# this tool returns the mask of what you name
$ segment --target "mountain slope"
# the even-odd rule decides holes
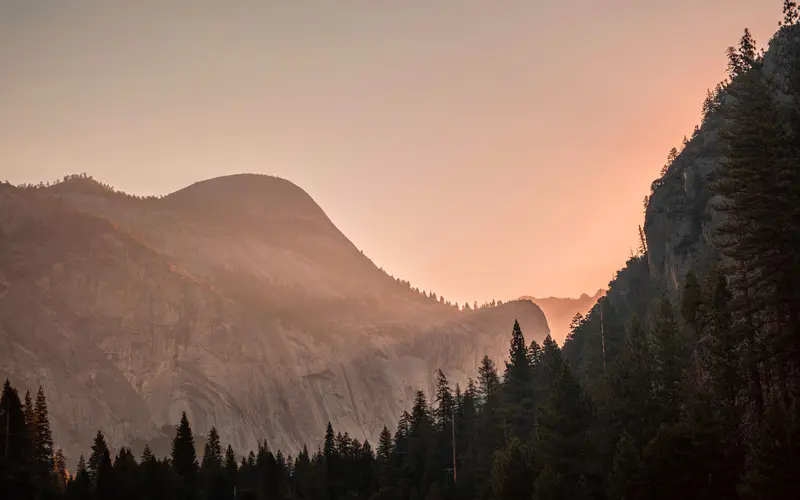
[[[591,296],[585,293],[576,298],[566,298],[556,297],[536,298],[529,296],[520,297],[518,300],[528,300],[533,302],[543,311],[550,327],[553,339],[561,345],[569,334],[572,321],[576,314],[586,314],[604,294],[605,290],[599,289]]]
[[[375,440],[383,424],[392,424],[408,406],[417,388],[430,391],[439,367],[455,382],[464,382],[485,352],[499,360],[505,356],[510,327],[518,317],[529,338],[542,339],[549,329],[540,308],[524,300],[473,312],[460,312],[415,291],[381,271],[344,236],[305,192],[287,181],[264,176],[232,176],[199,183],[160,199],[141,199],[117,193],[88,178],[74,178],[51,187],[32,189],[0,186],[0,376],[9,376],[23,389],[43,384],[49,398],[57,443],[69,452],[82,452],[97,428],[107,432],[113,446],[137,441],[164,441],[164,427],[174,425],[185,410],[199,435],[216,425],[223,439],[240,450],[253,449],[261,439],[288,451],[320,440],[327,420],[356,438]]]

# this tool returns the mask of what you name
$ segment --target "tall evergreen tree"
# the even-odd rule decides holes
[[[618,442],[613,464],[613,469],[608,482],[608,498],[631,500],[646,500],[650,498],[647,476],[642,461],[639,449],[633,438],[625,433]]]
[[[676,321],[672,305],[665,295],[661,301],[660,309],[654,323],[652,335],[653,340],[656,370],[655,377],[657,384],[657,396],[660,402],[664,422],[673,422],[677,420],[682,400],[681,393],[684,370],[686,365],[685,344]]]
[[[500,387],[500,380],[494,363],[486,354],[482,359],[478,371],[478,398],[481,405],[485,404],[491,398],[498,394]]]
[[[48,481],[49,476],[54,468],[54,462],[53,439],[50,427],[49,416],[46,399],[42,386],[39,386],[34,407],[34,428],[36,452],[36,459],[38,466],[39,477],[44,481]]]
[[[92,498],[92,480],[83,455],[80,455],[74,479],[69,482],[67,486],[67,497],[71,500],[82,500]]]
[[[171,460],[173,472],[177,478],[178,484],[177,494],[178,500],[190,500],[196,497],[198,468],[195,445],[191,428],[185,412],[183,412],[180,423],[177,429],[176,434],[172,442],[172,449]]]
[[[450,431],[452,420],[452,416],[455,410],[453,394],[447,379],[442,371],[438,369],[437,377],[436,400],[436,406],[434,410],[435,420],[438,430],[444,434]]]
[[[203,454],[200,470],[200,482],[207,498],[215,498],[222,494],[222,466],[223,460],[222,449],[218,433],[213,425],[208,434]]]
[[[222,466],[222,450],[218,432],[213,425],[209,431],[209,432],[204,450],[201,466],[204,469],[215,471],[219,470]]]
[[[546,485],[548,491],[556,492],[559,498],[569,498],[573,487],[592,471],[591,464],[594,458],[589,433],[593,417],[591,404],[582,388],[572,374],[568,365],[563,363],[554,377],[546,403],[540,407],[540,413],[537,423],[534,445],[534,453],[537,463],[544,464],[551,469],[553,474],[549,481],[555,478],[555,482],[537,484],[537,492]]]
[[[114,488],[115,492],[115,500],[137,500],[140,498],[139,485],[139,474],[138,465],[130,449],[125,447],[121,447],[115,459],[113,465]]]
[[[532,430],[535,407],[532,379],[532,370],[529,357],[529,351],[519,324],[515,319],[509,350],[509,361],[507,361],[504,375],[502,415],[507,435],[527,439]]]
[[[62,449],[60,447],[56,452],[54,456],[54,466],[56,473],[57,486],[59,491],[63,492],[66,487],[68,479],[67,466],[66,461],[66,457]]]
[[[108,458],[110,466],[110,454],[108,446],[102,431],[97,431],[93,444],[91,448],[92,452],[87,465],[88,472],[93,484],[96,487],[98,476],[102,468],[101,463]]]
[[[393,482],[392,478],[393,474],[392,461],[394,447],[391,433],[385,425],[380,435],[376,459],[377,463],[378,483],[378,489],[392,486]]]
[[[34,494],[33,457],[34,450],[31,438],[32,434],[26,423],[27,419],[17,391],[6,379],[0,399],[0,453],[2,453],[0,461],[0,491],[5,491],[12,498],[28,498]]]
[[[494,457],[492,475],[492,490],[494,497],[498,500],[530,499],[533,493],[532,468],[529,452],[516,436],[509,440],[506,446],[495,453]]]
[[[655,381],[652,366],[652,356],[644,330],[638,319],[635,315],[631,321],[623,351],[612,368],[610,379],[610,389],[612,400],[610,411],[616,434],[625,433],[634,443],[634,448],[642,446],[651,439],[657,429],[657,412],[655,395],[653,389]],[[626,448],[618,452],[630,454],[630,449]]]
[[[113,470],[109,448],[102,432],[98,431],[95,437],[92,447],[92,451],[88,463],[88,473],[92,483],[96,500],[110,500],[114,498],[115,494]]]
[[[29,440],[34,448],[34,455],[37,438],[36,435],[36,416],[32,398],[31,399],[30,391],[26,391],[24,401],[24,411],[25,425],[29,433]]]

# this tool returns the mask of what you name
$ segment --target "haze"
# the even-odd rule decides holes
[[[698,124],[704,92],[725,76],[724,46],[735,44],[746,26],[763,46],[777,25],[781,0],[677,0],[670,2],[607,0],[485,2],[474,0],[405,1],[155,2],[0,0],[0,177],[15,183],[55,179],[72,172],[85,172],[124,191],[140,194],[165,194],[202,179],[238,172],[262,172],[288,178],[310,193],[340,229],[378,265],[420,287],[461,302],[532,295],[576,296],[605,286],[636,246],[643,199],[670,150]]]

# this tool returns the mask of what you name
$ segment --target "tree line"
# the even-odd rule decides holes
[[[559,347],[549,336],[541,347],[535,341],[527,345],[518,323],[514,323],[509,360],[501,376],[490,358],[483,358],[476,381],[470,380],[465,388],[452,387],[440,370],[433,402],[420,390],[411,409],[403,414],[394,432],[384,426],[376,449],[345,434],[336,433],[329,423],[323,444],[311,454],[305,446],[295,458],[270,449],[266,441],[244,457],[237,457],[230,446],[223,448],[216,428],[211,428],[202,456],[198,458],[190,424],[184,413],[173,440],[171,457],[156,458],[147,446],[138,461],[126,446],[113,455],[102,432],[97,432],[88,460],[81,456],[74,474],[67,473],[64,452],[54,451],[45,396],[40,388],[34,405],[27,393],[24,402],[7,380],[0,401],[0,427],[6,430],[0,435],[0,484],[6,498],[129,499],[230,499],[234,498],[385,499],[512,498],[532,463],[526,458],[520,462],[533,436],[539,455],[557,460],[581,449],[561,449],[562,440],[582,440],[588,427],[592,406],[561,356]],[[572,466],[566,469],[556,466],[556,471],[576,473],[575,479],[588,488],[588,477]]]

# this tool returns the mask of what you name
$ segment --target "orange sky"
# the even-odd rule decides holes
[[[347,236],[387,271],[459,302],[531,295],[576,295],[605,286],[635,246],[643,199],[668,153],[698,121],[705,91],[724,77],[726,46],[737,42],[745,26],[764,44],[780,20],[782,0],[606,0],[540,1],[425,0],[141,1],[137,2],[0,0],[0,179],[32,183],[84,171],[125,191],[142,194],[167,193],[197,180],[237,172],[263,172],[291,179],[310,193]]]

